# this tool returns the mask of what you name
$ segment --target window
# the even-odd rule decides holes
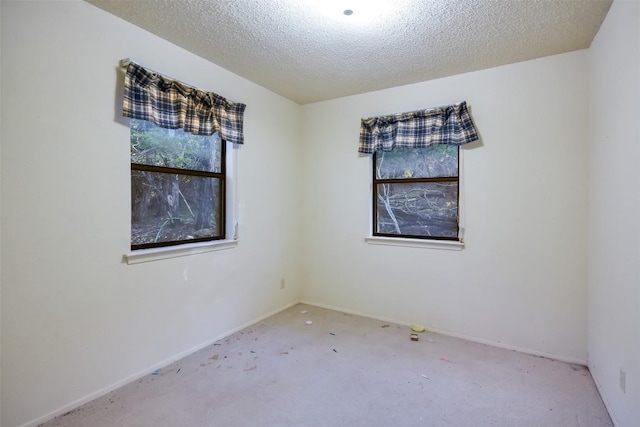
[[[197,135],[178,129],[164,129],[146,120],[131,119],[130,125],[131,147],[131,194],[132,200],[131,249],[141,249],[221,239],[225,238],[225,165],[226,161],[225,146],[217,132],[212,135]]]
[[[391,151],[375,151],[373,158],[373,235],[378,236],[449,240],[458,240],[458,190],[459,146],[439,144],[424,148],[406,149],[395,149]]]
[[[232,102],[213,92],[206,92],[142,67],[127,59],[120,62],[126,70],[124,83],[123,116],[130,118],[131,182],[131,249],[135,250],[227,239],[230,216],[227,211],[229,180],[227,174],[231,168],[227,156],[230,147],[244,144],[243,127],[245,104]],[[141,251],[136,255],[127,256],[128,261],[144,262],[155,257]]]
[[[457,104],[363,119],[361,123],[358,153],[372,154],[373,174],[372,199],[372,238],[366,238],[368,242],[376,243],[375,236],[417,239],[424,239],[418,245],[418,240],[409,241],[409,246],[422,246],[428,240],[439,240],[438,247],[462,244],[459,205],[459,146],[478,140],[478,135],[466,105],[464,101]]]

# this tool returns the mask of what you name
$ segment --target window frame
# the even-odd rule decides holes
[[[174,246],[179,246],[187,244],[222,240],[226,238],[226,181],[227,177],[226,172],[226,161],[227,163],[226,148],[227,142],[221,136],[214,133],[208,138],[220,138],[220,172],[216,172],[161,166],[142,164],[131,161],[130,172],[131,172],[130,179],[132,183],[134,171],[157,173],[172,175],[183,176],[200,177],[212,179],[217,179],[217,190],[220,198],[216,214],[217,216],[217,234],[213,236],[201,237],[197,237],[186,240],[176,240],[154,243],[133,244],[130,237],[130,250],[133,251]],[[133,210],[133,202],[131,202],[131,210]],[[163,129],[167,132],[171,129]],[[129,127],[131,130],[131,122]]]
[[[453,177],[412,178],[377,178],[377,161],[378,151],[374,151],[372,158],[371,215],[371,236],[365,240],[370,243],[387,244],[396,245],[401,242],[419,242],[420,247],[425,243],[435,242],[437,247],[445,247],[450,246],[454,248],[463,244],[461,233],[461,194],[462,190],[461,186],[462,164],[461,160],[462,154],[461,146],[456,146],[457,152],[457,176]],[[456,208],[457,212],[456,231],[456,237],[412,235],[405,234],[385,233],[378,232],[378,185],[383,184],[393,184],[397,183],[404,184],[418,182],[455,182],[457,185],[457,192]],[[416,246],[413,243],[409,246]]]
[[[182,244],[130,251],[123,255],[123,262],[129,265],[158,261],[178,257],[196,255],[216,251],[233,249],[238,246],[239,238],[237,174],[238,153],[242,146],[223,140],[226,151],[226,186],[225,193],[226,221],[225,225],[226,235],[224,239]],[[129,229],[129,242],[131,233]]]

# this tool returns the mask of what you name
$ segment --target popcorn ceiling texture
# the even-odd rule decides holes
[[[386,0],[396,7],[366,24],[344,18],[331,19],[315,8],[309,0],[85,0],[233,72],[300,104],[324,100],[402,85],[588,48],[612,3],[607,0]],[[358,11],[355,7],[353,17],[357,17]]]

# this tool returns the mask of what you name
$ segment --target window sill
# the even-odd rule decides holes
[[[238,240],[219,240],[217,241],[196,243],[174,246],[139,250],[125,254],[124,258],[127,264],[135,264],[171,258],[193,255],[214,251],[230,249],[234,248],[238,245]]]
[[[374,236],[365,237],[365,241],[370,244],[408,247],[425,248],[447,250],[454,250],[461,251],[464,247],[464,241],[458,241],[436,240],[398,238]]]

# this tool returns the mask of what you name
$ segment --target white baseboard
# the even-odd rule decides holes
[[[274,310],[224,333],[196,346],[176,354],[145,369],[135,373],[116,382],[62,407],[50,412],[45,415],[21,425],[18,427],[35,427],[56,417],[73,410],[86,403],[103,396],[118,388],[135,381],[145,376],[174,362],[192,354],[216,342],[289,308],[299,303],[299,301],[294,301],[281,308]]]
[[[116,389],[141,378],[176,361],[192,354],[214,343],[291,307],[300,303],[308,305],[360,316],[405,326],[411,326],[408,322],[381,316],[373,315],[330,305],[302,300],[289,303],[281,308],[274,310],[198,345],[174,355],[168,358],[88,395],[38,418],[21,425],[18,427],[35,427],[56,417],[71,411],[84,404],[107,394]],[[588,366],[586,360],[568,358],[510,345],[442,330],[429,328],[430,331],[440,334],[483,344],[532,355],[580,365]],[[594,378],[596,386],[611,417],[616,427],[617,425],[606,400],[602,394],[597,380]]]
[[[428,328],[429,331],[443,335],[491,346],[501,348],[535,356],[541,357],[583,366],[587,366],[587,361],[582,359],[572,358],[546,353],[530,349],[497,342],[438,329]],[[382,321],[407,326],[411,326],[408,322],[355,311],[334,306],[306,301],[301,301],[301,303],[309,305],[360,316]]]
[[[602,392],[602,388],[597,377],[594,373],[595,373],[595,369],[592,368],[592,366],[588,365],[589,371],[591,372],[591,376],[596,386],[596,388],[601,398],[610,417],[614,426],[615,427],[619,425],[616,419],[609,403],[606,397]]]

